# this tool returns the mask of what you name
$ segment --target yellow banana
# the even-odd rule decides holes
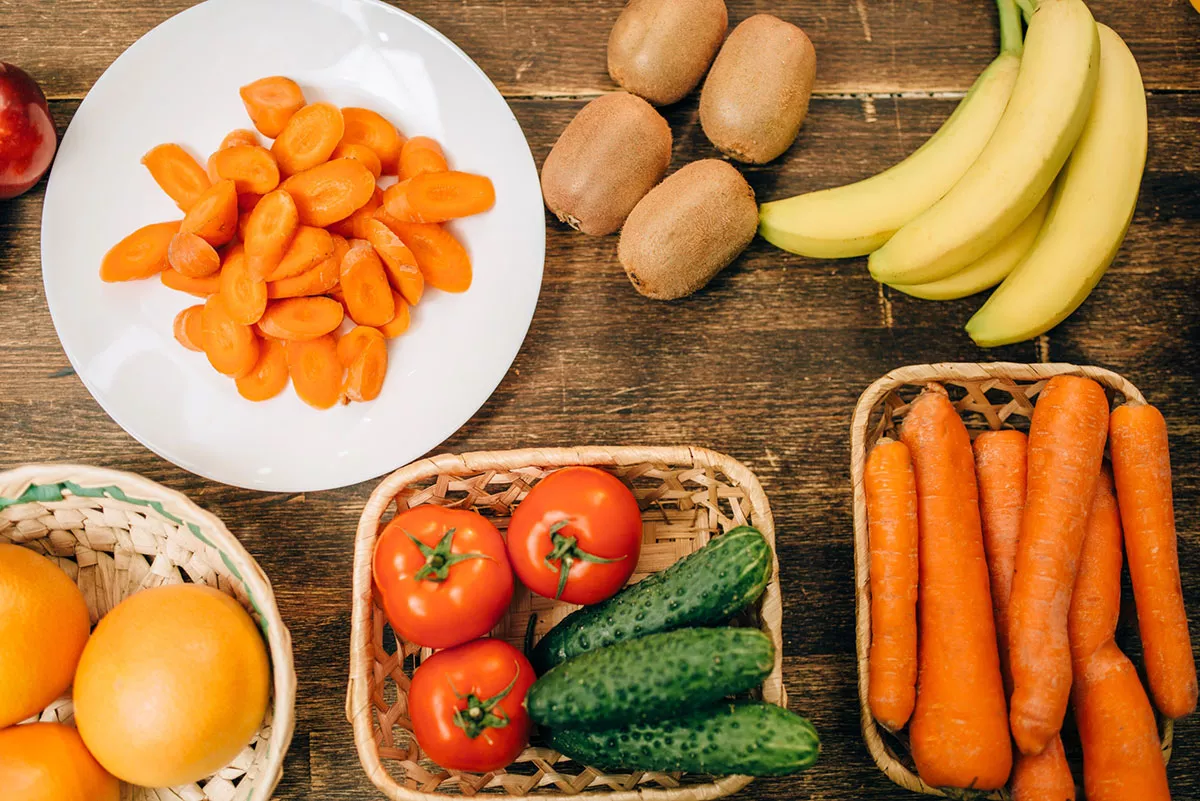
[[[1041,228],[1051,202],[1052,192],[1048,192],[1030,215],[1007,237],[998,245],[975,262],[951,276],[930,283],[911,285],[892,285],[892,288],[914,297],[932,300],[946,300],[962,298],[981,292],[996,285],[1005,279],[1030,250]]]
[[[1085,124],[1095,91],[1099,57],[1099,42],[1095,21],[1082,0],[1040,0],[1027,32],[1020,71],[1009,103],[993,135],[975,163],[943,198],[899,231],[868,259],[871,273],[879,281],[890,284],[920,284],[944,278],[970,264],[1001,242],[1031,213],[1065,163]]]
[[[1021,341],[1044,333],[1070,315],[1091,292],[1117,254],[1134,213],[1147,153],[1147,110],[1145,94],[1137,62],[1121,38],[1106,26],[1098,25],[1101,45],[1100,77],[1095,101],[1083,132],[1057,184],[1047,219],[1031,251],[968,323],[965,330],[979,346],[989,347]]]

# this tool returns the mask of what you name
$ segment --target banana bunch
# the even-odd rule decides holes
[[[759,233],[775,245],[801,255],[829,258],[869,255],[868,265],[873,278],[909,295],[932,299],[959,298],[1001,285],[969,322],[966,330],[979,346],[990,347],[1030,339],[1057,325],[1082,303],[1118,253],[1135,208],[1147,151],[1147,110],[1139,68],[1124,42],[1108,27],[1096,23],[1083,0],[1040,0],[1027,17],[1029,29],[1022,43],[1020,15],[1013,0],[999,0],[1002,50],[940,130],[916,152],[887,171],[857,183],[762,205]]]

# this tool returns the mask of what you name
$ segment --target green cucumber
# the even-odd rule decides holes
[[[672,720],[627,725],[606,730],[566,729],[545,730],[551,747],[577,762],[608,771],[679,771],[715,775],[782,776],[805,770],[816,762],[820,748],[818,735],[809,721],[780,707],[758,702],[724,704]]]
[[[608,600],[573,612],[548,632],[537,644],[531,655],[531,662],[539,675],[570,658],[591,650],[654,633],[690,626],[703,626],[723,623],[759,598],[769,582],[773,564],[773,550],[759,531],[743,525],[713,539],[705,546],[666,569],[624,589]]]
[[[525,704],[533,721],[549,727],[599,727],[662,719],[685,709],[706,707],[726,697],[757,687],[773,669],[775,652],[770,638],[754,628],[716,628],[708,629],[687,629],[658,633],[582,654],[552,668],[531,687]]]

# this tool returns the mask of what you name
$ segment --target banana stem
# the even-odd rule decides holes
[[[1017,4],[1021,9],[1026,25],[1028,25],[1037,6],[1037,0],[1016,0]]]
[[[1017,3],[1027,3],[1031,0],[996,0],[999,13],[1001,51],[1011,53],[1019,57],[1023,52],[1023,39],[1021,25],[1021,13],[1017,7]]]

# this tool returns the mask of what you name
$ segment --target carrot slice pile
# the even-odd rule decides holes
[[[391,120],[371,109],[308,101],[298,83],[284,76],[269,76],[240,87],[239,93],[254,128],[232,128],[203,162],[177,143],[152,147],[141,160],[158,184],[184,213],[183,220],[146,225],[115,244],[101,261],[101,280],[115,282],[158,277],[163,286],[204,300],[176,315],[173,333],[183,348],[204,352],[215,370],[234,379],[239,393],[248,400],[265,401],[280,394],[290,379],[302,400],[320,409],[344,402],[374,400],[382,391],[388,366],[388,341],[410,330],[413,308],[430,288],[462,293],[472,284],[472,265],[465,247],[439,223],[487,211],[495,202],[494,186],[485,176],[451,171],[440,143],[426,136],[407,139]],[[386,193],[376,183],[386,175],[400,178]]]

